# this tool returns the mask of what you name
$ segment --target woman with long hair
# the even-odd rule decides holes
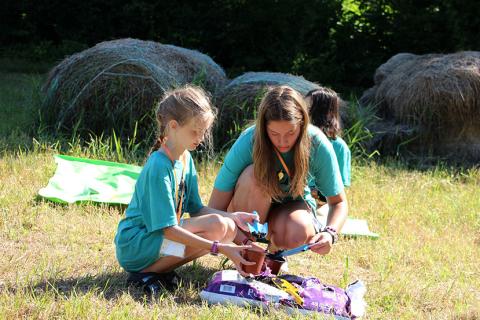
[[[277,86],[269,89],[260,104],[256,124],[243,132],[229,151],[216,179],[209,203],[210,207],[222,210],[233,211],[258,212],[261,223],[268,222],[269,227],[268,240],[274,249],[290,249],[306,243],[316,243],[311,247],[312,251],[321,254],[329,253],[337,239],[337,233],[345,222],[348,211],[347,201],[335,153],[329,140],[320,129],[310,124],[307,106],[301,94],[287,86]],[[330,207],[326,226],[321,225],[316,216],[316,204],[311,194],[309,186],[314,186],[325,196]],[[236,243],[248,243],[249,237],[240,231],[235,238]]]

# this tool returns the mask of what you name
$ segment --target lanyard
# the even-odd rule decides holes
[[[288,177],[291,179],[291,176],[288,168],[284,160],[277,149],[275,147],[274,149],[275,151],[277,156],[283,167]],[[311,194],[313,198],[318,200],[319,198],[318,194],[318,190],[314,189],[312,189],[311,192]],[[310,207],[304,198],[303,197],[303,201],[306,203],[308,207]]]
[[[176,172],[174,166],[173,167],[174,180],[175,190],[175,198],[176,212],[177,222],[179,223],[182,215],[183,199],[185,191],[185,174],[186,176],[185,167],[186,169],[185,154],[181,154],[181,159],[183,166],[182,170],[181,179],[177,186],[177,177]],[[168,156],[172,161],[173,166],[174,164],[173,157],[169,148],[164,143],[162,147],[163,147]]]
[[[284,160],[277,149],[275,147],[274,149],[275,151],[277,156],[283,167],[288,177],[291,178],[290,172]]]

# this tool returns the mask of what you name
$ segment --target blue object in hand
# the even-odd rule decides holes
[[[268,233],[268,223],[263,224],[259,223],[259,220],[254,220],[252,225],[248,223],[247,224],[248,227],[250,232],[257,240],[258,241],[263,241],[263,242],[267,241],[266,237]],[[253,211],[253,213],[258,215],[257,211]]]
[[[281,258],[293,255],[299,253],[304,252],[309,250],[313,244],[305,244],[296,248],[284,251],[285,250],[281,250],[275,253],[274,256],[277,258]]]

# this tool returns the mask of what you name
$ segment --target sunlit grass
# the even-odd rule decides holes
[[[199,292],[222,263],[219,258],[207,256],[180,269],[184,282],[178,292],[164,294],[152,300],[146,299],[138,290],[125,287],[125,275],[116,262],[113,240],[117,224],[123,214],[122,207],[90,204],[59,205],[37,198],[38,189],[46,185],[55,170],[53,155],[59,152],[77,156],[141,164],[146,153],[134,148],[135,144],[113,137],[93,137],[89,139],[45,137],[33,127],[29,115],[37,100],[31,95],[32,85],[24,75],[0,75],[0,113],[2,120],[0,135],[0,319],[35,318],[45,319],[58,318],[164,318],[227,319],[260,318],[287,319],[291,316],[275,310],[269,313],[230,306],[208,306],[199,299]],[[411,169],[393,160],[383,164],[359,161],[353,163],[353,186],[347,190],[351,216],[367,219],[371,230],[380,234],[379,240],[343,237],[330,255],[322,256],[306,253],[292,257],[289,261],[290,273],[317,276],[326,283],[342,286],[358,278],[367,284],[368,319],[480,319],[480,187],[480,173],[478,169],[465,169],[440,166],[422,170]],[[202,200],[207,203],[219,164],[220,159],[197,163]],[[9,98],[12,91],[19,92],[16,98]]]

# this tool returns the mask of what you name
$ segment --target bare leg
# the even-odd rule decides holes
[[[232,241],[235,238],[237,230],[233,220],[216,214],[209,214],[184,220],[182,227],[206,239],[213,240],[218,240],[223,243],[227,243]],[[208,251],[187,246],[185,252],[185,257],[181,258],[170,256],[162,257],[153,264],[142,270],[142,272],[157,272],[157,273],[170,271],[208,253]]]
[[[263,193],[255,179],[253,172],[253,164],[244,169],[237,182],[234,192],[232,200],[227,210],[230,212],[237,211],[252,212],[257,211],[259,215],[261,224],[267,221],[268,214],[271,204],[271,198]]]
[[[310,210],[306,204],[302,201],[296,201],[278,205],[273,208],[268,215],[268,219],[270,231],[270,240],[274,247],[281,249],[289,249],[297,247],[308,242],[315,234],[315,229],[313,224]]]

